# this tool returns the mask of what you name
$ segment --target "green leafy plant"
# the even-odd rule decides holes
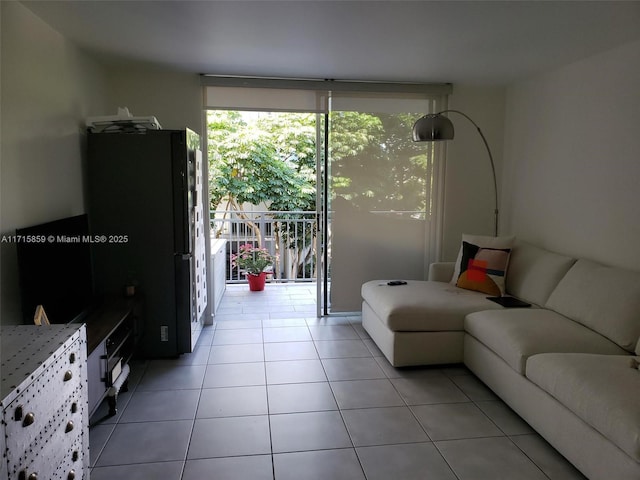
[[[253,275],[257,275],[264,271],[273,264],[276,259],[276,257],[272,255],[264,248],[255,247],[253,244],[244,244],[239,246],[239,253],[231,255],[232,266]]]

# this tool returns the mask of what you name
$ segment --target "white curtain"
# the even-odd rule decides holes
[[[411,139],[411,126],[423,114],[441,111],[446,106],[446,98],[412,94],[364,94],[340,93],[330,95],[329,136],[329,232],[330,312],[359,311],[361,306],[360,286],[366,281],[377,279],[426,279],[429,264],[439,259],[441,231],[440,199],[443,179],[443,166],[439,153],[440,145],[428,143],[414,143]],[[361,148],[355,147],[348,142],[355,138],[362,138]]]
[[[321,113],[327,110],[323,97],[316,95],[316,91],[310,90],[233,87],[210,86],[205,88],[205,105],[206,109],[237,110],[267,111],[305,112],[310,113],[316,112]]]

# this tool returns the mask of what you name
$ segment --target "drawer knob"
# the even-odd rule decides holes
[[[69,433],[70,432],[74,429],[74,425],[73,421],[69,421],[66,426],[65,429],[65,433]]]
[[[73,402],[71,406],[71,413],[76,414],[78,410],[78,404],[75,402]]]
[[[66,382],[72,379],[73,378],[73,374],[71,370],[67,370],[64,375],[64,376],[63,380]]]
[[[28,480],[37,480],[38,478],[38,477],[37,473],[32,473],[28,476]]]
[[[18,405],[15,410],[14,413],[14,420],[17,421],[21,421],[23,417],[24,413],[24,409],[23,405]]]
[[[27,427],[31,425],[35,422],[35,414],[31,412],[28,412],[24,417],[24,419],[22,423],[23,427]]]
[[[72,470],[68,473],[67,478],[69,480],[74,480],[76,476],[75,472],[76,471]]]

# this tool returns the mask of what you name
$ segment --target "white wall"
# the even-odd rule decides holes
[[[86,116],[100,114],[103,109],[104,90],[103,73],[101,67],[18,2],[0,2],[1,14],[1,165],[0,231],[2,235],[13,234],[17,228],[78,214],[85,212],[83,189],[84,120]],[[20,322],[20,308],[15,244],[2,243],[1,248],[1,298],[2,324]]]
[[[448,116],[454,124],[455,138],[446,144],[447,154],[445,180],[445,198],[442,259],[448,261],[455,261],[461,242],[462,233],[485,235],[494,235],[494,190],[490,162],[486,148],[474,125],[459,114],[449,112]],[[454,85],[454,90],[449,100],[449,108],[458,110],[466,114],[480,127],[486,138],[494,158],[499,190],[502,185],[501,179],[505,97],[505,89],[501,87],[481,87],[466,85]]]
[[[2,235],[12,234],[18,228],[83,213],[85,209],[83,185],[85,165],[84,159],[86,140],[84,121],[87,116],[115,114],[118,106],[128,106],[134,115],[155,115],[166,129],[189,127],[202,134],[202,92],[198,75],[163,71],[143,66],[106,69],[17,2],[0,2],[2,27],[1,88],[2,141],[0,178],[2,183],[0,229]],[[20,305],[15,245],[1,244],[1,307],[3,324],[20,322]]]
[[[640,42],[634,42],[515,85],[508,90],[506,115],[504,188],[503,197],[506,230],[546,248],[611,264],[640,270],[640,66]]]
[[[135,67],[110,68],[108,75],[108,103],[106,114],[115,114],[118,107],[128,107],[133,116],[155,116],[163,129],[179,129],[187,127],[198,133],[203,135],[202,98],[203,94],[199,75],[187,73],[174,72],[152,68]]]

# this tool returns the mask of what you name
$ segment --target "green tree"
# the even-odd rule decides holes
[[[265,205],[270,211],[315,211],[315,114],[270,114],[261,116],[250,123],[238,112],[215,111],[209,115],[209,153],[211,178],[210,187],[211,205],[214,209],[225,203],[224,211],[233,210],[255,234],[259,245],[263,245],[262,234],[258,226],[244,211],[244,204]],[[275,224],[276,247],[282,239],[292,255],[292,270],[297,270],[300,264],[305,263],[313,253],[309,246],[313,245],[312,237],[316,228],[298,232],[303,225],[294,221]],[[294,219],[299,219],[299,215],[284,214]]]
[[[209,117],[209,143],[211,206],[215,209],[225,198],[235,210],[242,210],[242,204],[249,203],[254,205],[265,204],[271,209],[291,210],[308,208],[314,200],[315,184],[315,136],[314,115],[307,114],[270,115],[250,126],[238,112],[215,111]]]
[[[411,141],[410,134],[412,125],[415,120],[414,116],[409,114],[370,114],[350,112],[342,115],[332,113],[331,141],[332,147],[332,188],[335,193],[350,201],[355,207],[365,211],[385,210],[402,211],[424,211],[426,200],[424,193],[427,179],[426,168],[427,157],[422,146]],[[351,116],[355,116],[360,127],[360,142],[357,148],[353,147],[351,134],[345,132],[353,131],[354,123]]]

